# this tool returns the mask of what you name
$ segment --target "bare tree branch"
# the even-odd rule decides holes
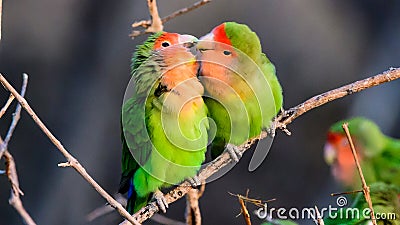
[[[278,115],[275,121],[277,124],[277,128],[282,129],[286,129],[286,126],[292,122],[296,118],[313,109],[332,101],[363,90],[400,78],[400,69],[391,68],[391,69],[375,76],[361,80],[321,94],[313,97],[306,101]],[[199,173],[198,178],[203,181],[215,173],[223,167],[227,165],[232,161],[228,153],[224,152]],[[190,191],[191,188],[189,183],[185,181],[176,188],[165,195],[166,200],[169,204],[181,198]],[[155,202],[151,202],[145,207],[144,207],[134,214],[134,218],[141,223],[146,220],[159,210]],[[238,147],[242,154],[251,147],[251,145],[261,139],[267,137],[267,132],[263,131],[259,136],[250,139]],[[126,220],[121,224],[129,224]]]
[[[377,75],[358,81],[324,93],[313,97],[302,103],[296,106],[291,108],[284,113],[277,117],[277,119],[279,122],[277,128],[283,129],[295,119],[305,113],[313,109],[325,104],[329,102],[366,89],[400,78],[400,68],[391,68],[389,70]]]
[[[149,13],[151,16],[151,20],[143,20],[136,22],[132,23],[132,28],[141,27],[145,28],[147,29],[141,31],[137,30],[133,30],[129,37],[133,38],[141,35],[147,33],[151,33],[158,32],[163,30],[163,24],[176,17],[182,15],[202,6],[212,1],[213,0],[202,0],[193,4],[192,6],[180,9],[165,17],[161,19],[158,12],[156,0],[147,0],[148,3]]]
[[[371,211],[370,213],[373,225],[377,225],[377,224],[372,203],[370,195],[370,190],[369,186],[367,186],[362,170],[360,165],[355,147],[348,128],[348,124],[346,123],[345,122],[342,126],[346,134],[346,136],[350,145],[351,149],[357,168],[360,178],[362,182],[363,193],[366,201]]]
[[[12,86],[4,77],[1,73],[0,76],[0,81],[8,91],[10,91],[21,105],[28,113],[40,128],[47,136],[50,140],[59,150],[64,156],[68,161],[59,165],[65,167],[73,167],[97,192],[106,199],[109,204],[113,207],[116,208],[119,213],[130,222],[134,224],[139,224],[124,208],[120,203],[119,203],[111,196],[88,174],[83,166],[79,163],[77,159],[72,156],[64,147],[61,143],[50,131],[40,119],[27,102]]]

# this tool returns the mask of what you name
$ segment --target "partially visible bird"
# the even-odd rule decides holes
[[[334,124],[329,130],[326,143],[324,149],[324,154],[325,160],[331,167],[331,171],[336,181],[349,190],[356,190],[361,188],[361,182],[357,170],[353,155],[342,127],[343,122],[348,122],[348,127],[354,143],[363,172],[367,184],[378,182],[384,182],[388,184],[394,184],[400,187],[400,140],[389,137],[384,135],[376,124],[365,118],[359,117],[344,121],[340,121]]]

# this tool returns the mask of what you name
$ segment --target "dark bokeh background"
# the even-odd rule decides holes
[[[124,90],[129,78],[130,57],[137,44],[146,39],[145,35],[132,40],[128,36],[131,30],[130,25],[133,21],[149,17],[145,0],[100,1],[56,0],[19,0],[3,2],[3,38],[0,44],[0,70],[16,87],[20,86],[22,73],[27,72],[30,76],[27,94],[28,101],[47,125],[96,180],[110,193],[115,193],[119,182],[120,166],[119,116]],[[231,20],[248,24],[260,36],[264,50],[277,67],[278,75],[284,90],[286,109],[314,95],[342,85],[400,65],[400,2],[392,0],[382,1],[341,0],[335,1],[323,0],[289,1],[273,0],[263,1],[217,0],[197,10],[165,23],[165,30],[202,36],[219,23]],[[289,137],[279,131],[269,155],[261,167],[252,173],[246,172],[251,153],[246,153],[243,160],[226,176],[208,185],[201,203],[204,224],[243,224],[243,219],[234,217],[240,212],[236,197],[229,196],[227,192],[244,194],[249,187],[251,196],[263,199],[278,198],[270,205],[276,207],[326,206],[336,201],[328,193],[342,190],[333,181],[322,157],[322,150],[326,131],[332,122],[354,115],[363,115],[374,119],[382,128],[385,133],[399,137],[400,83],[395,81],[334,102],[314,110],[297,119],[289,128],[293,134]],[[24,111],[9,147],[17,163],[21,186],[25,194],[23,201],[27,209],[38,224],[48,225],[59,224],[86,224],[85,215],[105,202],[73,169],[59,169],[56,164],[65,160]],[[9,186],[6,176],[1,176],[0,181],[0,224],[23,224],[12,207],[8,206]],[[159,0],[160,15],[166,15],[196,1],[174,0]],[[170,206],[169,217],[183,221],[184,200]],[[121,219],[116,212],[89,224],[117,224]],[[0,122],[2,135],[6,132],[11,114],[11,109]],[[9,95],[6,91],[0,90],[0,102],[4,102]],[[253,223],[258,225],[262,221],[253,216]],[[303,221],[305,225],[313,221]]]

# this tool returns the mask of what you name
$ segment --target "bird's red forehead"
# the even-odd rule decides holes
[[[171,33],[165,32],[160,36],[158,37],[154,44],[153,49],[156,50],[163,48],[162,43],[166,41],[167,41],[171,44],[169,45],[174,45],[179,44],[179,34],[175,33]]]
[[[229,45],[231,45],[231,41],[230,40],[227,36],[225,30],[225,24],[221,24],[213,29],[214,41],[220,42]]]
[[[345,139],[345,135],[340,133],[332,132],[328,132],[327,139],[329,143],[336,143],[340,142],[344,137]]]

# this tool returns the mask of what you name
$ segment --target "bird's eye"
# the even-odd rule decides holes
[[[162,42],[161,46],[162,44],[162,47],[166,47],[170,46],[170,43],[167,41],[163,41],[165,42]]]
[[[224,49],[223,54],[227,56],[232,54],[231,51],[225,50]]]

